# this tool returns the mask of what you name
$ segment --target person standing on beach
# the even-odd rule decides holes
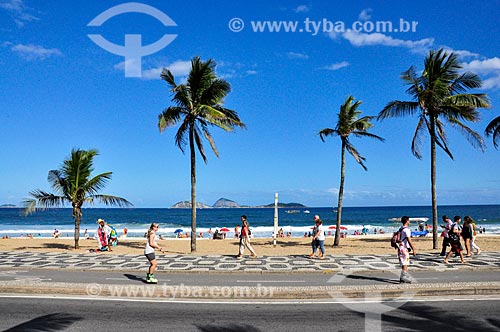
[[[401,219],[402,226],[399,230],[398,255],[400,263],[402,269],[400,277],[400,283],[413,283],[413,278],[409,275],[408,270],[410,259],[409,248],[411,248],[414,258],[416,255],[416,251],[412,243],[411,238],[411,231],[409,228],[410,220],[408,216],[403,216]]]
[[[320,259],[325,259],[325,253],[324,244],[325,238],[324,231],[322,225],[322,221],[319,216],[320,215],[315,215],[314,217],[315,225],[313,229],[312,248],[312,254],[309,255],[310,258],[314,258],[316,253],[316,250],[319,246],[321,253],[319,256]]]
[[[155,255],[155,248],[163,252],[163,248],[159,246],[156,242],[156,233],[159,227],[158,223],[153,222],[148,230],[147,235],[147,240],[145,249],[144,253],[150,264],[147,275],[146,280],[147,283],[158,283],[158,280],[154,277],[154,273],[156,269],[157,265],[157,261]]]
[[[97,231],[98,250],[103,251],[111,251],[111,249],[109,245],[109,236],[110,230],[109,226],[107,226],[105,221],[100,218],[97,220],[97,224],[99,224]]]
[[[250,233],[249,226],[246,215],[242,215],[241,218],[242,223],[241,234],[239,249],[239,253],[237,257],[239,259],[243,258],[243,255],[246,247],[250,252],[252,258],[257,258],[257,255],[256,255],[254,250],[250,243]]]

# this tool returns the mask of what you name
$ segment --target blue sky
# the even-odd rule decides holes
[[[410,100],[398,75],[413,65],[420,71],[428,50],[443,47],[460,54],[464,68],[479,74],[484,81],[484,87],[474,92],[486,92],[494,107],[482,111],[482,121],[469,125],[481,134],[492,119],[500,115],[500,37],[500,6],[498,1],[486,1],[474,7],[466,1],[383,1],[245,1],[141,1],[167,15],[177,24],[165,26],[154,17],[141,13],[124,13],[111,18],[98,27],[87,25],[97,16],[111,7],[128,3],[120,1],[64,1],[0,0],[0,122],[2,126],[0,133],[0,204],[18,204],[34,188],[50,190],[46,177],[49,170],[57,168],[72,148],[97,148],[101,154],[96,159],[96,172],[113,171],[113,178],[104,192],[128,198],[136,207],[166,207],[190,197],[189,160],[174,144],[175,127],[160,134],[157,128],[157,115],[170,104],[171,96],[166,83],[159,79],[161,68],[170,68],[180,82],[186,77],[191,57],[212,58],[218,63],[217,74],[231,83],[232,90],[224,104],[238,113],[248,129],[227,133],[216,128],[212,130],[221,158],[208,151],[208,165],[198,162],[198,200],[210,205],[222,196],[249,205],[272,203],[276,191],[283,202],[300,202],[309,206],[336,206],[340,171],[340,139],[333,137],[323,144],[316,133],[323,128],[335,126],[339,106],[349,94],[364,102],[360,108],[365,115],[376,115],[391,99]],[[412,156],[410,147],[417,118],[402,118],[376,122],[371,132],[385,138],[385,144],[375,140],[353,138],[352,142],[367,160],[367,173],[348,155],[344,202],[345,206],[430,205],[430,159],[428,138],[423,143],[423,160]],[[438,149],[437,170],[438,204],[498,204],[500,200],[499,151],[494,149],[491,139],[486,138],[487,149],[484,153],[475,149],[454,128],[448,127],[447,135],[455,161]],[[99,34],[114,44],[124,45],[124,34],[141,34],[143,45],[154,43],[165,34],[177,35],[170,44],[153,54],[142,56],[141,77],[125,77],[123,56],[108,52],[89,39],[88,34]],[[266,21],[298,22],[295,32],[255,31],[255,23]],[[370,31],[377,21],[391,22],[397,31]],[[234,17],[244,21],[243,31],[232,32],[228,24]],[[400,32],[400,21],[417,23],[415,31]],[[355,21],[364,31],[347,31]],[[240,20],[230,27],[241,28]],[[327,22],[336,26],[335,32]]]

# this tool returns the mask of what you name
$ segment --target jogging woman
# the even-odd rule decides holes
[[[147,240],[145,249],[144,253],[146,257],[150,263],[150,266],[147,274],[146,283],[158,283],[158,280],[154,277],[154,273],[156,269],[157,265],[157,261],[155,257],[155,248],[163,252],[163,248],[159,246],[156,242],[156,233],[159,227],[159,223],[152,223],[147,233]]]

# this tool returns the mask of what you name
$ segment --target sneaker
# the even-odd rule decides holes
[[[411,278],[409,275],[405,275],[400,278],[400,283],[409,283],[411,284],[413,280]]]
[[[243,256],[242,255],[238,255],[237,254],[236,259],[243,259]]]

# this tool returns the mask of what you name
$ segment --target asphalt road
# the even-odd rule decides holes
[[[3,296],[0,300],[0,331],[93,331],[100,330],[108,332],[123,331],[204,331],[208,332],[251,331],[372,331],[500,331],[500,321],[498,314],[500,299],[479,300],[470,299],[466,301],[448,299],[444,301],[388,302],[381,303],[341,304],[310,303],[302,304],[275,303],[271,304],[258,303],[254,304],[188,303],[63,299],[13,298]]]
[[[336,283],[344,285],[399,284],[399,271],[380,271],[372,272],[365,271],[363,272],[354,272],[350,274],[339,274],[340,278],[331,279],[337,274],[309,273],[297,273],[285,274],[279,273],[257,274],[240,274],[234,273],[230,274],[190,273],[170,273],[160,272],[155,274],[161,284],[195,286],[255,286],[259,284],[263,286],[288,286],[292,287],[311,286],[331,286]],[[0,281],[15,280],[21,281],[26,280],[54,282],[96,283],[115,284],[142,284],[145,280],[145,273],[116,271],[115,272],[97,271],[51,270],[45,269],[41,270],[17,269],[0,269]],[[420,283],[433,283],[458,281],[465,282],[500,281],[500,273],[494,270],[456,271],[430,271],[412,272],[413,277]]]

